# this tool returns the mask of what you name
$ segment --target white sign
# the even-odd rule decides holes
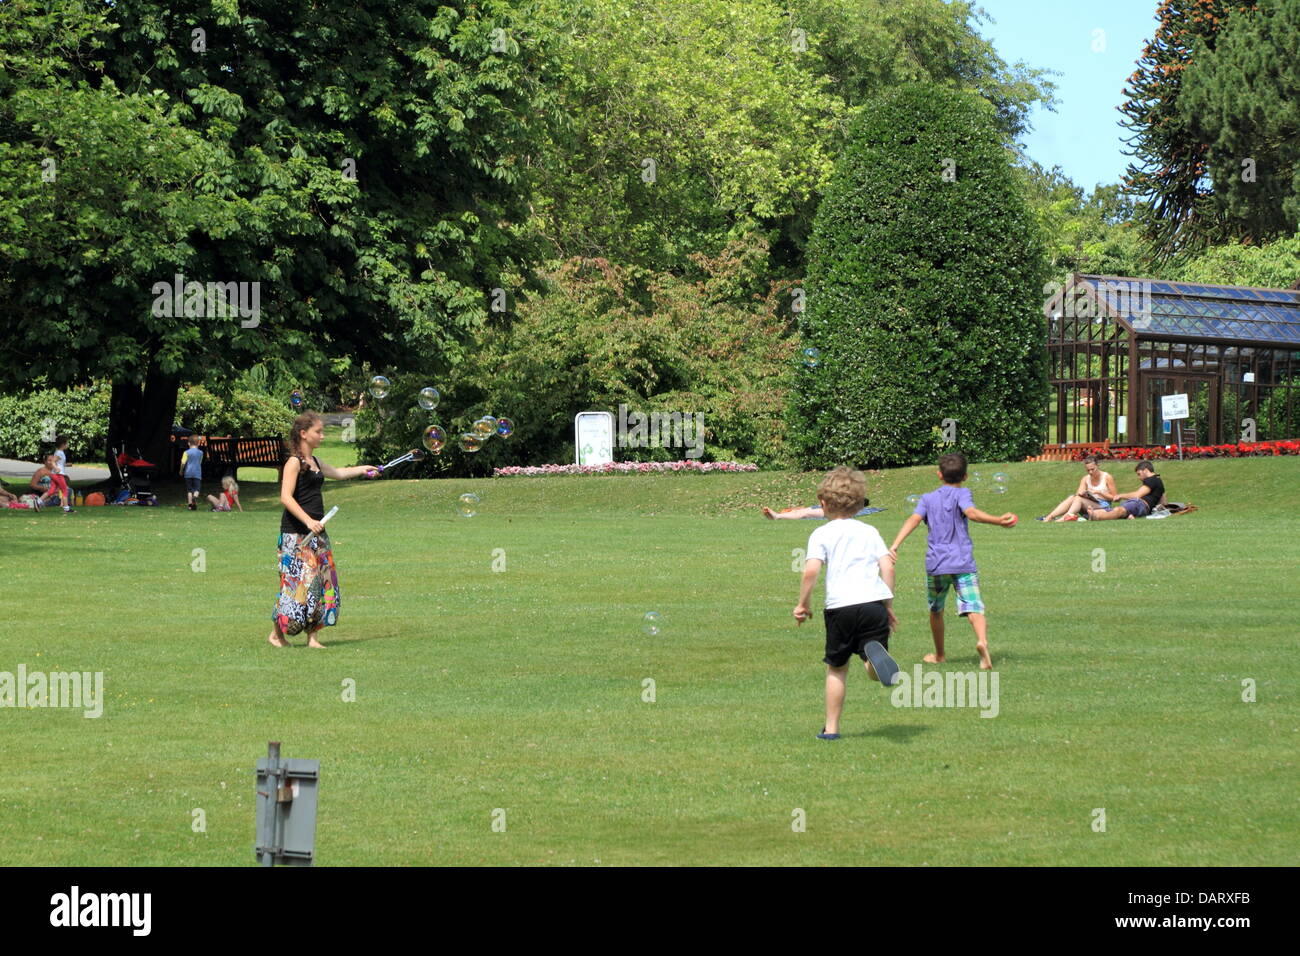
[[[610,412],[587,411],[579,413],[575,416],[575,462],[580,465],[602,465],[613,462],[614,415]]]
[[[1167,421],[1179,420],[1189,418],[1189,403],[1187,394],[1175,394],[1161,397],[1162,409],[1162,420]]]
[[[1127,416],[1121,414],[1117,419],[1117,424],[1116,428],[1117,434],[1127,435]]]

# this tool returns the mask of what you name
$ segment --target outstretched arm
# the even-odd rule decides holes
[[[897,534],[889,552],[892,559],[896,561],[897,557],[897,549],[901,544],[916,528],[923,520],[921,516],[915,513],[907,518]]]
[[[1015,516],[1009,512],[999,516],[995,516],[984,512],[973,506],[964,510],[964,513],[969,520],[979,523],[996,524],[994,525],[1011,526],[1015,521]]]
[[[376,470],[374,465],[360,465],[341,468],[336,468],[322,461],[320,465],[322,473],[329,478],[337,480],[343,480],[365,476],[369,471]]]

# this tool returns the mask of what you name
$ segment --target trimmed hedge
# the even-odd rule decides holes
[[[915,84],[896,89],[857,117],[818,213],[809,249],[807,309],[800,323],[805,345],[820,350],[820,363],[801,369],[795,385],[789,439],[802,466],[816,469],[846,463],[875,467],[929,463],[943,450],[941,421],[956,420],[956,445],[972,460],[1018,460],[1039,450],[1047,405],[1046,336],[1040,293],[1048,271],[1039,233],[999,139],[992,108],[976,94]]]

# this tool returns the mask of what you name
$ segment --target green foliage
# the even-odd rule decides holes
[[[46,452],[54,450],[53,436],[61,435],[70,439],[67,454],[70,461],[93,461],[97,463],[104,461],[109,389],[105,382],[63,390],[40,388],[23,393],[0,396],[0,456],[33,461]]]
[[[1210,248],[1178,269],[1169,278],[1178,281],[1200,283],[1252,286],[1270,288],[1291,288],[1300,278],[1300,233],[1292,237],[1261,245],[1230,243]]]
[[[722,0],[541,0],[538,14],[568,39],[557,47],[560,65],[555,76],[567,121],[550,132],[539,161],[535,222],[559,258],[580,257],[694,275],[690,254],[717,255],[728,242],[758,228],[772,245],[772,264],[761,263],[756,285],[763,291],[771,279],[801,276],[807,235],[849,120],[872,96],[903,81],[921,79],[978,90],[997,106],[999,121],[1009,139],[1024,128],[1024,119],[1034,102],[1050,102],[1051,85],[1024,66],[1007,67],[979,34],[971,4],[926,0],[756,0],[742,5]],[[642,181],[645,160],[657,163],[655,182]]]
[[[821,350],[822,362],[797,376],[791,435],[799,460],[809,468],[845,463],[876,466],[931,461],[936,450],[934,432],[944,418],[956,420],[958,445],[972,460],[1013,459],[1035,451],[1042,439],[1047,393],[1041,290],[1046,274],[1044,251],[987,103],[972,95],[913,84],[884,98],[856,124],[818,217],[810,251],[808,309],[800,326],[806,343]]]
[[[540,130],[551,116],[550,37],[525,3],[416,0],[394,6],[386,0],[290,0],[272,5],[212,5],[202,0],[87,5],[12,0],[0,7],[0,337],[20,360],[0,366],[0,379],[46,373],[54,385],[108,376],[118,383],[156,382],[152,418],[165,420],[166,383],[225,380],[266,361],[300,385],[316,384],[342,359],[399,368],[449,364],[483,320],[488,289],[522,285],[538,249],[523,229]],[[154,284],[180,272],[189,280],[260,283],[260,325],[244,328],[239,318],[154,316]],[[58,179],[41,181],[41,160],[57,159]],[[195,28],[206,30],[206,51],[193,49]],[[494,48],[498,29],[510,38],[504,50]]]
[[[1260,440],[1279,440],[1300,438],[1300,382],[1288,377],[1280,386],[1268,390],[1267,396],[1260,404],[1257,423]]]
[[[1180,105],[1184,76],[1197,57],[1214,49],[1216,37],[1230,19],[1254,6],[1245,0],[1161,0],[1156,13],[1158,25],[1123,93],[1128,98],[1120,110],[1125,117],[1123,124],[1132,131],[1130,155],[1135,159],[1127,169],[1126,186],[1139,196],[1138,221],[1156,259],[1175,259],[1198,250],[1222,232],[1204,182],[1207,171],[1207,143],[1190,125],[1187,111]]]
[[[573,462],[573,415],[584,410],[628,411],[699,413],[705,417],[704,460],[741,460],[770,465],[786,460],[783,415],[795,345],[788,308],[789,290],[779,285],[741,307],[735,284],[746,280],[768,251],[764,241],[752,235],[729,245],[719,257],[694,257],[705,278],[692,283],[669,274],[619,267],[602,260],[570,260],[547,272],[548,293],[522,305],[514,323],[494,326],[481,340],[477,354],[446,381],[398,375],[386,400],[368,403],[357,422],[361,457],[370,461],[394,457],[415,442],[424,425],[435,420],[449,432],[449,451],[402,474],[489,474],[491,468],[505,465]],[[490,439],[481,451],[468,456],[455,447],[456,435],[487,413],[512,419],[517,429],[509,440]],[[619,460],[681,460],[686,448],[615,449]],[[429,383],[441,389],[443,402],[433,416],[416,408],[415,393]]]
[[[1026,165],[1015,168],[1022,179],[1026,196],[1048,252],[1049,264],[1055,274],[1078,272],[1104,275],[1141,276],[1147,273],[1144,245],[1133,221],[1132,203],[1117,184],[1096,187],[1089,197],[1057,167],[1049,171],[1030,160]]]
[[[1213,48],[1202,39],[1182,79],[1183,91],[1177,103],[1181,119],[1196,138],[1207,144],[1207,171],[1213,183],[1213,205],[1227,235],[1259,242],[1295,232],[1300,225],[1300,0],[1258,0],[1253,9],[1234,15],[1220,31]]]
[[[177,419],[179,423],[203,435],[251,437],[281,436],[287,434],[294,415],[287,402],[256,392],[237,390],[227,397],[218,396],[203,386],[189,386],[180,391],[177,401]]]

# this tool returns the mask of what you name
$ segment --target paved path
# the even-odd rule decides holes
[[[32,462],[0,458],[0,477],[7,479],[29,479],[40,466]],[[68,478],[73,481],[91,481],[107,479],[110,475],[109,469],[105,466],[95,466],[73,465],[68,468]]]

